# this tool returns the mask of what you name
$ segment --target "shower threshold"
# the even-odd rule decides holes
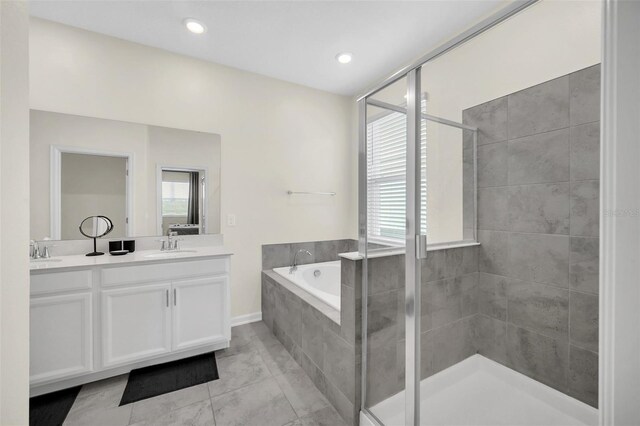
[[[598,425],[598,410],[567,395],[489,359],[477,354],[422,381],[421,386],[421,425],[474,425],[526,425],[537,426]],[[404,426],[404,415],[405,403],[403,391],[373,406],[370,411],[387,426]],[[361,413],[361,425],[372,424]]]

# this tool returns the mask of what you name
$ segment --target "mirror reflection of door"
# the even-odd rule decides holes
[[[170,230],[180,235],[191,235],[205,233],[204,217],[206,217],[204,199],[205,171],[201,170],[162,168],[161,173],[161,218],[162,234],[166,235]]]
[[[81,222],[87,217],[97,215],[107,216],[113,221],[114,229],[110,236],[115,237],[126,237],[127,191],[127,157],[110,156],[61,152],[61,170],[60,174],[61,194],[60,202],[61,234],[61,239],[84,239],[78,228]]]

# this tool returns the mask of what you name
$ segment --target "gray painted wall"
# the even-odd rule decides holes
[[[591,405],[598,406],[598,291],[600,66],[596,65],[501,98],[464,110],[464,123],[478,126],[478,201],[479,247],[478,349],[480,353]]]

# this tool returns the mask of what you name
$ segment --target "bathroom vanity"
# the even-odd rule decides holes
[[[228,347],[230,340],[230,291],[229,262],[231,253],[222,246],[172,252],[141,251],[122,256],[87,257],[82,255],[66,256],[31,262],[30,357],[30,383],[32,396],[128,372],[132,369],[174,360]]]

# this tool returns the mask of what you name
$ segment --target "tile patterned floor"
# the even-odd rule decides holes
[[[83,386],[63,425],[102,426],[153,425],[232,426],[346,426],[343,420],[285,349],[262,322],[232,328],[231,347],[216,354],[220,379],[119,407],[119,402],[126,385],[127,375],[115,377]]]

